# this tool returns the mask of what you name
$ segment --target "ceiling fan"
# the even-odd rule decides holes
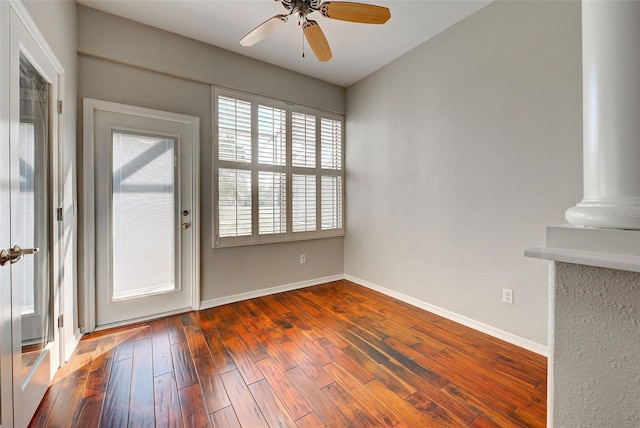
[[[332,53],[324,33],[316,21],[306,17],[312,13],[318,11],[327,18],[359,23],[382,24],[390,20],[390,12],[388,8],[369,4],[337,1],[328,1],[321,3],[321,0],[274,0],[279,1],[289,13],[276,15],[259,25],[240,40],[241,46],[252,46],[270,35],[286,22],[291,15],[295,16],[302,27],[304,36],[318,59],[323,62],[332,59]]]

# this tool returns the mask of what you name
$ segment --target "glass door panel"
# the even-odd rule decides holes
[[[176,180],[175,155],[175,140],[170,138],[135,134],[117,131],[112,135],[112,261],[113,289],[111,297],[112,301],[175,291],[177,286],[175,259],[176,249],[176,215],[177,205],[175,187]]]

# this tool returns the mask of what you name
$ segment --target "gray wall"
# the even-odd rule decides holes
[[[541,241],[547,224],[564,223],[563,212],[582,198],[582,174],[581,23],[579,2],[495,2],[347,89],[347,236],[345,240],[345,273],[547,346],[547,265],[523,257],[523,250]],[[514,289],[515,305],[508,305],[501,302],[502,287]]]
[[[343,238],[337,238],[244,247],[213,249],[211,244],[212,224],[212,108],[211,83],[339,113],[345,113],[345,92],[343,88],[226,51],[215,47],[84,7],[78,7],[79,97],[87,97],[196,116],[200,117],[201,161],[201,299],[206,300],[343,273]],[[299,254],[307,254],[307,264],[299,265]]]
[[[64,80],[65,90],[61,97],[64,106],[63,121],[63,141],[61,141],[63,154],[61,174],[64,180],[64,189],[61,204],[65,209],[63,231],[64,284],[63,288],[64,298],[64,311],[67,322],[65,323],[64,338],[67,345],[72,339],[77,327],[77,296],[76,292],[77,274],[77,256],[76,251],[77,237],[77,217],[73,208],[76,197],[77,184],[76,153],[76,102],[77,80],[77,57],[76,2],[71,0],[55,1],[34,1],[30,0],[23,2],[27,10],[64,69]]]
[[[552,295],[555,308],[554,330],[549,383],[552,393],[552,414],[554,427],[563,428],[583,426],[606,427],[640,427],[640,273],[555,262],[552,271]]]

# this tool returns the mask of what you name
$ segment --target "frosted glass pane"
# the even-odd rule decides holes
[[[175,140],[162,137],[144,136],[115,132],[113,136],[113,159],[112,244],[113,300],[176,290],[175,250],[176,229],[175,182]]]
[[[20,147],[20,190],[18,202],[19,221],[14,229],[14,241],[19,243],[24,248],[36,248],[35,241],[36,220],[35,215],[35,142],[35,123],[22,122],[19,129]],[[21,271],[13,277],[14,282],[19,281],[22,294],[21,315],[27,315],[35,313],[35,257],[25,257],[20,264],[15,266],[14,271]]]

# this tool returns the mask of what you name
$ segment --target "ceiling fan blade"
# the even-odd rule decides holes
[[[325,36],[322,30],[315,20],[307,20],[303,25],[304,34],[306,39],[319,61],[325,62],[330,60],[332,57],[332,52]]]
[[[276,15],[259,25],[254,29],[247,34],[239,41],[242,46],[252,46],[270,35],[283,25],[287,21],[288,15]]]
[[[382,24],[388,21],[391,16],[389,9],[385,7],[359,3],[347,2],[326,2],[321,5],[320,10],[323,16],[334,19],[359,23]]]

